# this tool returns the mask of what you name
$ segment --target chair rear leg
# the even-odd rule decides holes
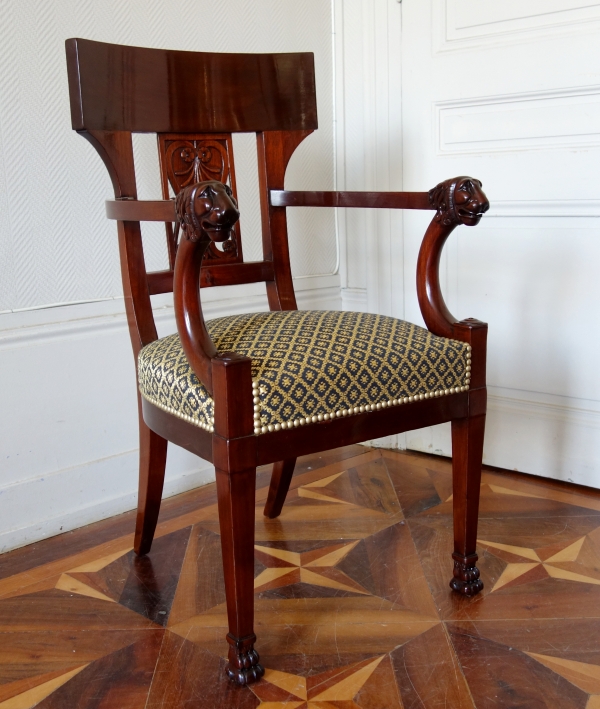
[[[257,680],[265,673],[259,662],[259,656],[254,647],[256,636],[253,629],[254,611],[254,562],[256,469],[252,468],[232,473],[216,468],[217,493],[229,631],[227,638],[229,645],[227,676],[241,686]]]
[[[264,510],[264,515],[272,519],[278,517],[280,514],[290,486],[296,462],[296,458],[292,458],[274,463],[268,496]]]
[[[485,414],[452,421],[453,487],[454,539],[454,574],[449,587],[465,596],[474,596],[483,589],[483,583],[480,578],[480,573],[476,566],[477,559],[476,546],[483,447],[485,424]]]
[[[162,497],[166,463],[168,441],[149,429],[140,414],[139,422],[140,430],[140,449],[138,503],[134,547],[136,554],[140,556],[148,553],[151,547],[157,523]]]

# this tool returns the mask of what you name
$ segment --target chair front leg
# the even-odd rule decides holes
[[[454,561],[454,574],[449,587],[465,596],[474,596],[483,589],[483,583],[480,578],[480,573],[476,565],[477,560],[476,545],[485,421],[485,414],[452,421],[453,486],[454,552],[452,556]]]
[[[259,663],[259,656],[254,647],[256,636],[253,629],[254,611],[254,581],[255,499],[256,467],[233,472],[216,467],[216,475],[219,516],[229,630],[227,637],[229,647],[227,673],[232,680],[241,685],[249,684],[263,676],[264,670]]]
[[[256,456],[253,416],[253,403],[251,369],[251,360],[234,353],[222,353],[212,360],[215,401],[215,433],[213,437],[213,460],[216,472],[219,517],[229,631],[227,638],[229,645],[227,675],[239,685],[246,685],[260,678],[264,673],[254,646],[256,639],[253,626],[254,614],[254,563]]]

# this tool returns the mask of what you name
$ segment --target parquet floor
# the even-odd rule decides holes
[[[265,678],[249,688],[234,688],[224,676],[226,618],[215,495],[213,485],[166,501],[151,556],[136,561],[132,551],[132,513],[0,556],[0,709],[255,709],[474,709],[600,709],[600,493],[511,473],[483,472],[479,550],[484,592],[471,600],[450,593],[452,531],[450,463],[440,458],[351,447],[301,460],[281,518],[267,521],[262,515],[269,473],[260,471],[256,526],[256,629]]]

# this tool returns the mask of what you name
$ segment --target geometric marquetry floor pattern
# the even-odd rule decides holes
[[[269,471],[259,470],[256,521],[255,588],[257,646],[266,672],[261,682],[238,690],[224,677],[226,616],[214,485],[165,501],[152,553],[137,560],[132,551],[132,513],[0,556],[0,709],[256,709],[476,709],[518,708],[600,709],[600,493],[542,479],[488,470],[483,475],[478,548],[484,591],[472,600],[450,593],[452,535],[450,462],[439,458],[353,446],[299,460],[288,499],[279,520],[267,520],[262,516]]]

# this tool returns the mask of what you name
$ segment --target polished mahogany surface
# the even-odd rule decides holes
[[[317,207],[385,208],[404,209],[434,210],[435,206],[431,203],[427,192],[393,192],[387,193],[373,192],[291,191],[285,190],[271,190],[269,194],[271,207],[280,207],[308,206]],[[106,213],[108,218],[116,220],[163,221],[177,221],[173,200],[106,200]]]
[[[152,551],[138,558],[132,548],[133,511],[0,556],[0,707],[17,709],[358,709],[596,709],[600,697],[600,492],[506,471],[483,469],[477,553],[485,589],[475,598],[462,598],[448,589],[448,549],[453,542],[451,461],[438,457],[352,446],[298,459],[286,502],[276,520],[263,517],[271,468],[257,470],[256,523],[252,575],[258,650],[265,668],[263,680],[238,689],[225,677],[228,627],[215,484],[164,500]]]
[[[285,172],[295,149],[317,128],[313,54],[238,55],[197,53],[130,47],[73,39],[66,43],[73,127],[95,147],[113,182],[115,201],[107,205],[109,216],[116,219],[125,303],[134,358],[158,337],[150,295],[173,290],[178,332],[195,375],[214,396],[214,423],[205,431],[139,398],[140,458],[138,506],[134,544],[139,572],[151,567],[143,557],[151,551],[162,496],[168,440],[182,446],[215,464],[218,515],[228,633],[218,631],[222,647],[228,646],[227,675],[240,686],[259,681],[264,672],[255,648],[254,597],[255,482],[257,465],[274,463],[273,476],[264,511],[277,526],[299,456],[450,420],[452,425],[454,535],[446,550],[454,571],[449,585],[462,597],[479,594],[483,586],[477,566],[476,539],[486,402],[485,376],[487,325],[474,319],[458,320],[447,309],[440,288],[439,267],[443,244],[458,225],[476,226],[489,205],[478,180],[464,176],[445,180],[426,193],[285,192]],[[417,292],[424,321],[432,333],[468,344],[464,386],[436,398],[422,393],[400,407],[366,406],[367,412],[267,433],[255,432],[255,392],[250,359],[231,352],[218,352],[205,326],[199,287],[265,281],[269,309],[296,310],[287,229],[287,206],[309,206],[425,209],[434,215],[423,240],[417,266]],[[260,262],[244,263],[237,211],[232,132],[256,131],[263,256]],[[138,202],[132,132],[157,132],[163,201]],[[169,270],[152,273],[147,272],[140,220],[165,220]],[[198,674],[206,679],[215,669],[208,657]],[[175,196],[177,216],[170,199]]]
[[[72,125],[75,130],[97,130],[165,133],[226,132],[244,132],[274,130],[311,130],[317,127],[313,53],[251,54],[201,53],[114,45],[77,38],[66,41],[70,90]]]
[[[318,207],[382,208],[432,210],[436,208],[430,201],[428,192],[394,192],[384,193],[380,192],[316,191],[301,191],[271,190],[270,195],[271,205],[275,207],[309,206]]]
[[[112,220],[133,221],[144,221],[177,222],[174,200],[144,200],[123,199],[119,200],[106,200],[106,214],[107,218]]]

